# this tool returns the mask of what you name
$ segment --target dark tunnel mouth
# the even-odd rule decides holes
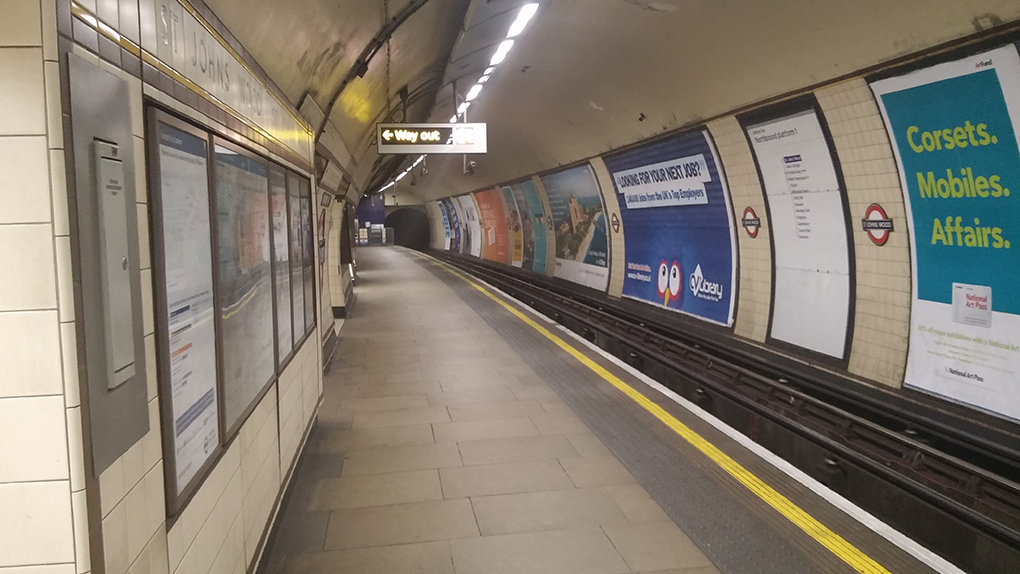
[[[423,252],[429,250],[430,240],[430,225],[427,215],[419,209],[409,207],[396,209],[385,217],[385,226],[394,230],[394,244]]]

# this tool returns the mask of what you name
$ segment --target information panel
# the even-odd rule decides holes
[[[873,83],[900,168],[910,229],[913,272],[910,348],[904,384],[1015,419],[1020,419],[1020,290],[1016,286],[1020,271],[1020,255],[1013,250],[1020,211],[1020,150],[1016,139],[1020,129],[1020,59],[1014,46],[1007,47]]]
[[[696,131],[606,158],[605,163],[611,174],[617,192],[624,200],[621,207],[626,248],[626,270],[622,295],[728,326],[732,324],[735,295],[734,285],[736,257],[735,227],[727,190],[718,169],[719,161],[707,133]]]
[[[160,338],[168,361],[171,398],[174,459],[176,470],[176,496],[184,491],[219,445],[218,401],[215,347],[215,310],[213,296],[212,258],[208,178],[207,141],[161,122],[158,126],[159,152],[160,205],[166,296],[167,301],[165,331]]]
[[[507,224],[507,216],[504,211],[502,198],[500,193],[494,189],[475,193],[474,195],[479,207],[481,214],[483,242],[482,258],[502,264],[507,264],[509,259],[510,239]]]
[[[440,200],[436,202],[442,217],[442,221],[444,228],[444,250],[450,251],[451,241],[451,232],[449,220],[444,202]]]
[[[462,253],[468,254],[478,258],[482,257],[483,246],[482,229],[481,221],[472,195],[468,194],[454,199],[458,204],[458,210],[462,227],[461,242],[462,240]]]
[[[588,163],[580,166],[540,177],[546,189],[554,223],[556,247],[556,261],[555,276],[599,290],[605,290],[608,285],[608,234],[606,218],[597,181]]]
[[[771,222],[770,228],[774,244],[775,271],[771,338],[839,359],[845,358],[851,298],[850,257],[845,205],[828,144],[815,111],[810,109],[793,115],[746,127],[765,187]]]
[[[268,191],[268,171],[261,162],[223,146],[215,145],[215,179],[218,220],[219,284],[218,305],[221,318],[222,356],[225,421],[228,428],[233,427],[275,373],[274,356],[273,309],[271,278]]]
[[[505,201],[506,211],[506,225],[509,231],[511,246],[511,265],[519,268],[523,267],[524,251],[524,235],[521,215],[512,192],[509,188],[505,187],[501,190]]]

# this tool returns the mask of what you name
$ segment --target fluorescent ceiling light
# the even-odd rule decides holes
[[[471,104],[468,102],[463,102],[457,110],[458,114],[462,114],[467,111]]]
[[[475,99],[479,94],[482,90],[483,86],[480,84],[476,84],[471,88],[465,97],[466,101],[471,101]]]
[[[483,76],[478,80],[478,84],[483,84],[487,82],[490,77],[491,76]]]
[[[458,119],[456,115],[452,117],[451,116],[449,123],[457,123]]]
[[[490,61],[490,66],[495,66],[503,61],[514,43],[514,40],[504,40],[498,47],[496,52]]]
[[[390,182],[390,183],[384,186],[377,191],[381,192],[384,191],[389,188],[396,184],[394,183],[396,182]]]
[[[400,174],[395,178],[394,182],[400,181],[402,179],[407,175],[407,172],[405,171]]]
[[[486,69],[483,73],[483,75],[489,75],[495,70],[495,66],[491,66],[487,68]]]
[[[513,23],[508,31],[507,38],[513,38],[520,34],[537,11],[539,4],[535,3],[531,3],[522,7],[517,18]]]

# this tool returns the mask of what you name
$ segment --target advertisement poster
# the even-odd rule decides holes
[[[810,109],[789,116],[746,127],[764,184],[771,222],[770,228],[774,244],[775,284],[773,298],[772,338],[839,359],[845,357],[851,298],[850,257],[846,212],[832,157],[819,120],[814,110]]]
[[[452,198],[442,200],[448,219],[451,231],[451,243],[450,250],[457,253],[461,253],[461,226],[458,213]]]
[[[535,265],[536,236],[535,223],[521,184],[516,184],[504,188],[504,193],[509,193],[513,198],[518,210],[521,223],[523,248],[522,253],[522,268],[528,270],[533,270]],[[545,246],[544,241],[544,228],[543,231],[543,250]],[[544,251],[543,253],[543,264],[544,262]]]
[[[441,200],[436,202],[437,205],[442,218],[442,222],[444,229],[445,239],[443,249],[449,251],[451,246],[451,235],[450,224],[444,202]]]
[[[475,257],[481,258],[483,250],[484,241],[482,237],[482,227],[480,218],[476,208],[474,200],[470,194],[454,198],[458,205],[458,212],[460,216],[462,249],[462,253],[471,255]]]
[[[172,395],[174,457],[176,464],[177,495],[183,491],[219,445],[217,377],[215,347],[213,284],[206,141],[167,125],[159,124],[160,190],[167,302],[166,331],[159,339],[168,347],[164,350],[169,359],[169,372]]]
[[[509,257],[510,240],[507,225],[507,217],[504,211],[502,198],[497,190],[480,191],[474,194],[480,210],[483,230],[484,244],[482,252],[484,258],[488,260],[503,264],[507,264]]]
[[[506,214],[506,224],[509,231],[512,249],[511,250],[511,265],[519,268],[523,267],[524,249],[524,238],[521,215],[512,192],[509,188],[505,187],[501,189],[505,200]]]
[[[719,160],[706,132],[686,134],[606,158],[605,163],[612,177],[616,191],[624,201],[620,202],[626,248],[626,272],[623,287],[624,296],[695,316],[717,324],[729,326],[733,320],[736,255],[735,228],[727,190],[719,172]]]
[[[1018,240],[1017,216],[1020,210],[1020,158],[1016,134],[1020,133],[1020,58],[1014,45],[878,82],[872,86],[881,107],[900,168],[910,230],[913,270],[911,332],[905,384],[1014,419],[1020,419],[1020,289],[1016,288],[1020,270],[1020,253],[1011,249]]]
[[[568,170],[542,176],[541,180],[547,192],[554,225],[556,258],[555,276],[599,290],[605,290],[608,285],[608,227],[598,184],[588,163]]]
[[[531,227],[534,234],[534,246],[533,261],[531,269],[537,273],[545,274],[547,270],[547,261],[548,239],[553,234],[552,219],[545,212],[544,206],[537,189],[531,180],[510,186],[514,191],[516,197],[521,193],[530,213]],[[519,200],[518,205],[523,205]]]

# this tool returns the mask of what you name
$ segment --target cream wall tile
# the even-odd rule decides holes
[[[40,4],[38,0],[0,0],[0,12],[3,16],[0,20],[0,46],[40,46],[42,39],[41,17]]]
[[[72,493],[72,510],[73,528],[76,552],[76,569],[78,573],[90,572],[91,564],[87,501],[87,494],[85,489]]]
[[[0,225],[0,269],[8,270],[11,274],[4,281],[0,281],[0,310],[19,310],[52,309],[56,308],[56,293],[52,231],[50,224]]]
[[[56,311],[31,311],[27,312],[0,312],[0,393],[0,397],[16,397],[61,394],[63,387],[60,362],[56,358],[60,356],[59,326]]]
[[[4,461],[0,469],[0,482],[20,482],[68,479],[68,465],[63,398],[59,396],[43,397],[0,399],[0,460]]]
[[[101,513],[105,518],[120,503],[126,492],[122,459],[118,459],[102,472],[99,478],[100,488]]]
[[[146,335],[144,339],[146,364],[147,386],[148,400],[152,400],[156,398],[158,393],[158,373],[159,369],[157,365],[155,335]]]
[[[69,235],[69,220],[64,151],[58,149],[49,151],[49,184],[51,195],[51,204],[53,228],[54,235],[58,236]]]
[[[46,123],[42,52],[41,48],[8,48],[0,50],[0,76],[4,77],[0,85],[0,135],[46,135]]]
[[[152,277],[151,269],[142,269],[140,272],[141,279],[140,283],[141,287],[142,311],[143,335],[148,335],[154,333],[154,309]]]
[[[58,308],[61,322],[69,322],[74,320],[74,301],[71,244],[69,236],[59,236],[54,238],[57,273],[57,286]]]
[[[68,481],[0,484],[0,516],[4,517],[0,522],[0,567],[41,564],[71,563],[75,560],[73,539],[70,490]]]
[[[34,136],[30,137],[0,137],[0,203],[4,206],[0,213],[0,224],[13,223],[42,223],[49,222],[51,218],[50,208],[49,175],[47,144],[45,136]]]
[[[66,407],[74,407],[80,405],[80,390],[78,372],[76,331],[74,323],[61,323],[60,328],[60,341],[62,361],[62,369],[63,385]]]
[[[124,574],[130,563],[128,547],[128,535],[127,506],[126,502],[120,502],[102,521],[102,533],[105,563],[107,574]]]
[[[62,111],[59,64],[54,61],[44,61],[44,83],[46,110],[47,132],[50,148],[64,148]],[[51,3],[51,0],[44,0]]]
[[[71,486],[72,492],[78,492],[85,488],[84,440],[80,406],[66,409],[67,427],[68,455]]]
[[[75,566],[72,562],[65,564],[53,564],[34,566],[12,567],[0,567],[0,574],[75,574]]]
[[[140,269],[146,269],[151,268],[151,251],[150,247],[148,209],[146,204],[136,203],[138,229],[139,251]]]
[[[135,201],[138,203],[147,203],[148,199],[147,180],[144,166],[146,165],[146,152],[143,138],[137,136],[133,138],[135,167]]]

